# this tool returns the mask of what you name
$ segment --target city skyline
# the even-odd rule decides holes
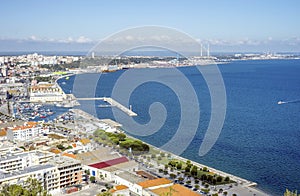
[[[300,52],[300,29],[297,24],[298,12],[300,2],[293,0],[287,2],[261,1],[254,1],[248,2],[235,0],[231,1],[191,1],[187,2],[177,1],[166,1],[162,2],[156,1],[147,2],[133,1],[126,2],[112,1],[36,1],[32,0],[26,1],[13,0],[2,3],[2,15],[0,23],[4,30],[0,32],[0,51],[78,51],[87,51],[98,42],[115,33],[128,28],[150,25],[154,25],[173,28],[186,33],[201,42],[210,44],[212,52],[241,52],[245,51],[270,52]]]

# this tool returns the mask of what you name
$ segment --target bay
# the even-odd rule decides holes
[[[210,96],[207,85],[200,72],[194,67],[183,67],[178,69],[189,81],[195,90],[200,107],[200,118],[197,133],[188,147],[180,156],[193,160],[258,183],[259,188],[273,195],[282,195],[286,188],[300,190],[300,113],[300,60],[250,60],[248,61],[236,61],[226,64],[218,65],[223,77],[227,96],[227,106],[225,122],[219,138],[211,150],[204,156],[199,156],[198,151],[208,126],[211,113],[211,105]],[[133,119],[140,124],[145,124],[150,121],[149,108],[153,102],[159,102],[164,105],[168,113],[166,120],[161,129],[148,136],[135,136],[142,140],[159,147],[168,142],[175,133],[180,122],[181,115],[180,106],[180,101],[174,92],[168,86],[153,82],[147,82],[135,89],[130,97],[130,104],[138,116]],[[122,70],[114,73],[102,74],[96,86],[95,97],[111,96],[112,91],[118,79],[126,71]],[[100,101],[82,101],[79,108],[91,113],[93,108],[99,118],[115,118],[110,108],[99,108]],[[65,92],[72,92],[74,79],[79,76],[72,76],[69,80],[61,79],[58,82]],[[86,89],[92,87],[88,80],[80,84]],[[291,102],[282,105],[277,104],[279,100]],[[91,78],[97,75],[90,74]],[[140,74],[146,74],[145,70]],[[176,78],[170,78],[176,82]]]

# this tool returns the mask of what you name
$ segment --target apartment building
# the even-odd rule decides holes
[[[3,170],[9,172],[24,170],[26,168],[31,166],[44,164],[46,163],[56,155],[54,154],[49,152],[39,151],[32,151],[28,152],[16,153],[9,151],[0,155],[0,170]]]
[[[53,194],[60,192],[63,189],[77,184],[81,184],[83,171],[82,170],[82,165],[80,161],[64,156],[56,155],[53,153],[44,154],[44,152],[28,152],[16,155],[4,157],[2,156],[0,159],[0,190],[3,185],[8,184],[14,184],[27,185],[23,183],[25,183],[28,178],[35,178],[40,181],[44,189]]]
[[[26,141],[31,140],[45,133],[47,133],[48,129],[43,128],[43,126],[38,124],[37,122],[27,122],[23,124],[25,125],[20,126],[8,127],[7,129],[6,136],[9,141]]]
[[[13,184],[18,184],[24,186],[26,186],[26,180],[29,178],[34,178],[38,180],[42,185],[44,189],[51,193],[54,193],[59,191],[59,173],[57,167],[53,165],[47,164],[45,165],[37,165],[28,167],[23,169],[24,170],[9,172],[4,170],[0,170],[0,190],[3,185],[8,184],[8,185]]]
[[[54,159],[51,160],[47,163],[55,165],[58,170],[59,174],[59,187],[60,189],[64,188],[77,184],[81,184],[82,180],[83,171],[82,169],[82,165],[80,161],[69,157],[64,156],[60,156],[56,155]]]

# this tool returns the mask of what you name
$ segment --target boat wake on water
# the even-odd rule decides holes
[[[290,103],[298,103],[299,102],[300,104],[300,99],[296,100],[288,101],[280,101],[282,100],[278,101],[278,105]]]

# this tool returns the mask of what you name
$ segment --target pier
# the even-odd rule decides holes
[[[115,100],[111,98],[107,97],[97,97],[93,98],[75,98],[79,101],[83,101],[86,100],[84,101],[95,100],[100,100],[104,101],[108,103],[112,106],[114,106],[118,108],[125,113],[130,116],[137,116],[137,114],[131,110],[121,104]]]

